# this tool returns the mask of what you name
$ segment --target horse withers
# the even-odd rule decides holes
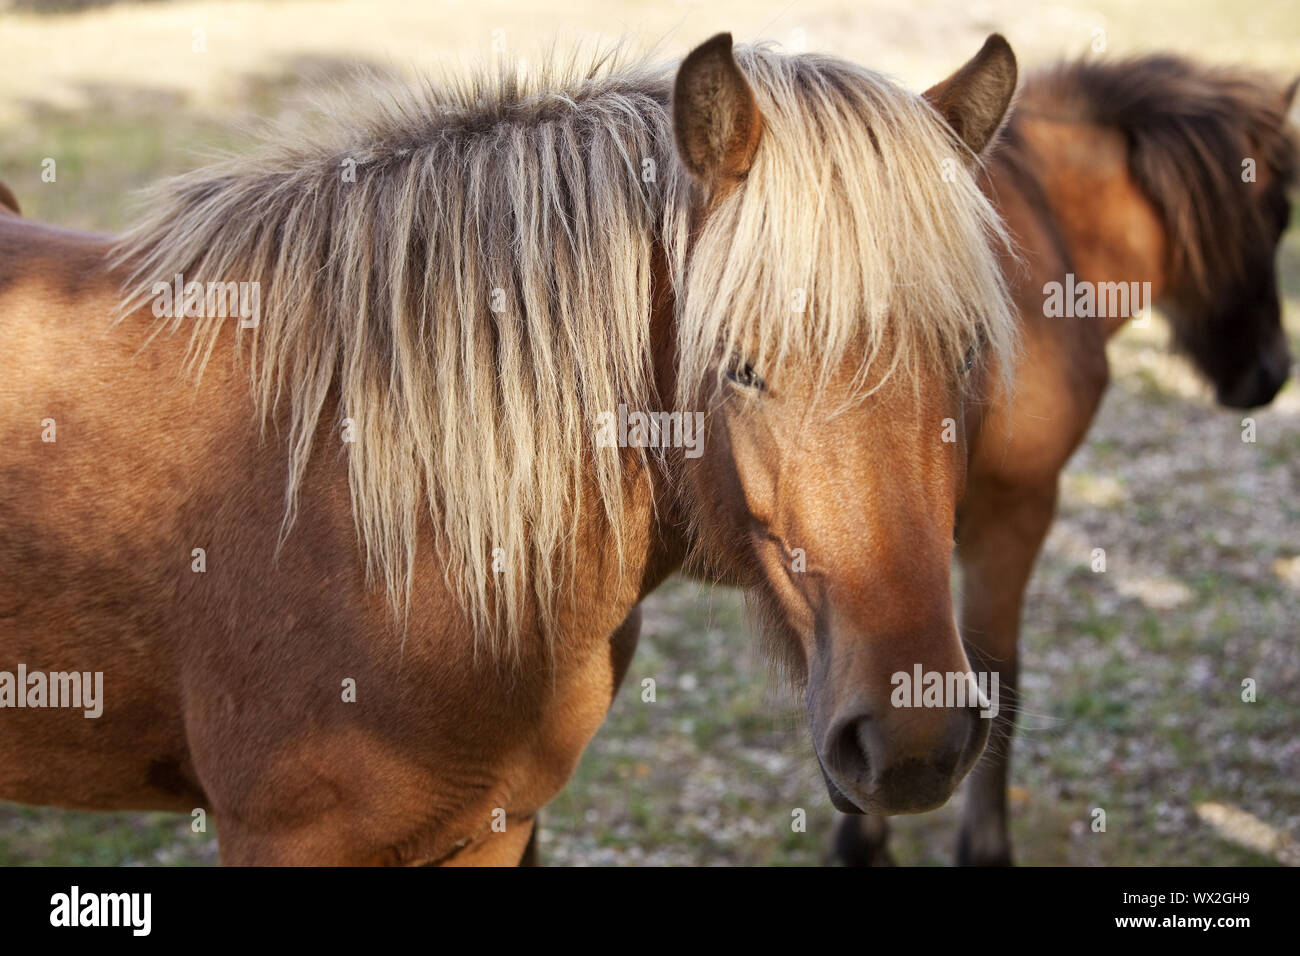
[[[925,101],[869,71],[833,58],[733,47],[725,34],[696,49],[675,72],[629,63],[376,93],[247,159],[233,159],[163,184],[146,219],[120,240],[0,216],[0,448],[0,660],[34,674],[80,672],[102,676],[102,713],[95,718],[19,687],[28,706],[0,708],[0,798],[80,808],[206,809],[217,821],[223,863],[515,863],[528,844],[534,812],[559,791],[604,715],[635,643],[635,605],[682,562],[740,586],[765,610],[768,642],[805,686],[814,744],[837,805],[890,814],[938,805],[982,752],[988,728],[969,705],[895,714],[887,708],[891,674],[916,660],[943,672],[970,669],[949,608],[948,565],[967,452],[945,436],[989,367],[1010,366],[1015,330],[998,257],[1006,235],[974,176],[975,159],[1001,123],[1015,84],[1015,58],[998,37]],[[608,430],[632,411],[667,427]]]

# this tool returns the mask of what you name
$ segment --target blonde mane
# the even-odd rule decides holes
[[[649,325],[654,250],[663,250],[676,303],[682,396],[744,341],[773,381],[787,363],[811,361],[828,370],[861,348],[861,381],[869,368],[911,372],[926,354],[956,359],[977,340],[1006,362],[1015,328],[992,247],[1006,238],[952,137],[924,101],[871,72],[834,59],[740,47],[736,54],[767,119],[750,177],[692,237],[693,189],[675,155],[668,114],[672,69],[603,58],[585,69],[571,62],[521,78],[513,69],[409,89],[378,82],[320,120],[311,137],[278,140],[253,158],[230,159],[160,185],[154,211],[117,244],[116,258],[131,268],[123,314],[147,306],[158,281],[259,281],[262,321],[233,337],[250,365],[253,398],[264,425],[283,401],[289,410],[289,466],[284,534],[294,521],[299,488],[326,408],[351,421],[355,441],[347,445],[353,510],[368,567],[399,613],[409,604],[420,519],[429,516],[448,580],[494,652],[508,651],[525,625],[556,635],[557,597],[572,580],[578,523],[595,509],[608,523],[620,560],[629,457],[595,446],[596,418],[622,404],[638,409],[664,408],[654,389]],[[188,357],[200,375],[218,342],[222,318],[161,319],[154,333],[192,321]],[[796,288],[807,295],[803,313],[790,309]]]
[[[712,213],[686,266],[679,321],[679,377],[688,390],[717,359],[738,355],[774,379],[788,360],[812,366],[825,377],[851,356],[857,361],[862,398],[900,372],[916,383],[924,361],[956,362],[975,344],[1010,370],[1016,327],[996,251],[1011,252],[1001,219],[980,190],[970,168],[972,159],[927,103],[881,75],[841,60],[818,55],[780,56],[761,48],[737,50],[736,59],[750,81],[764,121],[763,137],[743,189],[734,192]]]

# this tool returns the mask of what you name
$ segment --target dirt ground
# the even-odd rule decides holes
[[[1128,328],[1110,346],[1114,382],[1088,441],[1065,474],[1060,512],[1027,596],[1019,734],[1014,749],[1012,811],[1017,859],[1026,864],[1263,865],[1300,862],[1300,387],[1290,383],[1270,408],[1253,413],[1258,441],[1242,443],[1242,414],[1219,409],[1185,363],[1169,355],[1160,321],[1145,329]],[[324,81],[342,82],[358,60],[392,70],[451,69],[492,58],[494,39],[521,57],[620,37],[675,57],[718,30],[846,55],[922,89],[968,58],[990,30],[1003,31],[1027,65],[1088,52],[1101,36],[1110,54],[1174,48],[1213,62],[1243,62],[1290,76],[1300,72],[1300,8],[1275,2],[1092,4],[792,1],[647,2],[305,3],[117,4],[55,15],[0,8],[0,178],[14,189],[29,216],[68,226],[116,230],[131,221],[132,190],[195,165],[212,149],[239,146],[250,123],[266,117],[294,121],[303,94]],[[738,595],[674,580],[647,601],[641,646],[626,683],[573,780],[544,815],[543,858],[549,864],[817,864],[823,860],[832,813],[797,704],[778,690],[747,631]],[[208,864],[216,861],[214,833],[192,834],[189,818],[157,814],[88,814],[0,805],[0,864]],[[895,851],[901,862],[926,865],[951,862],[959,796],[940,812],[894,821]],[[1292,221],[1280,261],[1291,349],[1300,355],[1300,232]],[[58,157],[58,183],[41,182],[42,158]],[[1244,678],[1256,679],[1258,701],[1240,701]],[[1106,833],[1089,828],[1095,807],[1107,810]],[[1105,574],[1089,567],[1096,547],[1107,550]],[[642,702],[641,680],[656,680],[656,702]],[[796,809],[807,811],[807,831],[791,831]]]

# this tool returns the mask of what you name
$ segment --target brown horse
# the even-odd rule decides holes
[[[534,813],[560,789],[604,715],[636,641],[636,603],[683,562],[741,586],[767,611],[768,639],[804,682],[814,744],[836,804],[888,814],[940,805],[981,753],[989,727],[970,706],[891,714],[889,674],[915,659],[945,672],[969,670],[948,593],[953,521],[965,481],[965,445],[942,439],[990,368],[1009,367],[1016,331],[998,257],[1006,234],[975,176],[976,158],[999,129],[1015,85],[1015,58],[999,36],[925,100],[842,60],[741,48],[721,34],[694,51],[676,71],[618,64],[522,80],[515,74],[373,96],[330,129],[166,183],[150,217],[121,241],[0,216],[0,663],[0,797],[83,808],[205,809],[217,818],[225,863],[515,863],[526,847]]]
[[[1275,254],[1290,213],[1286,190],[1296,181],[1298,149],[1285,117],[1296,92],[1239,71],[1207,69],[1174,57],[1152,56],[1126,62],[1067,65],[1026,79],[1013,115],[989,164],[988,187],[1026,259],[1008,272],[1019,309],[1024,350],[1012,398],[995,389],[986,403],[972,403],[968,492],[958,511],[958,555],[963,581],[960,626],[973,658],[998,671],[1003,696],[1014,693],[1022,596],[1053,515],[1060,471],[1084,437],[1108,382],[1105,343],[1133,313],[1134,302],[1112,304],[1135,283],[1150,282],[1151,299],[1171,319],[1175,342],[1209,380],[1221,404],[1243,409],[1268,403],[1286,381],[1291,361],[1280,317]],[[993,732],[999,740],[972,774],[962,811],[958,863],[987,865],[1011,863],[1005,795],[1015,708],[1004,704]],[[835,839],[837,855],[854,864],[888,862],[883,818],[842,818]],[[1049,300],[1069,282],[1077,291],[1076,306],[1090,286],[1095,308],[1064,318]]]

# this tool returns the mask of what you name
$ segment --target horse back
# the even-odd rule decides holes
[[[103,713],[89,718],[82,709],[46,706],[20,707],[8,700],[0,731],[0,796],[30,802],[92,807],[192,805],[199,788],[186,754],[173,651],[165,621],[184,580],[170,569],[181,559],[168,541],[182,534],[181,520],[169,505],[186,494],[187,477],[179,462],[205,460],[180,389],[146,379],[163,365],[163,347],[134,360],[139,337],[110,328],[119,278],[104,265],[108,239],[0,215],[0,441],[0,672],[102,674]]]
[[[370,862],[441,858],[485,828],[495,807],[525,818],[557,793],[608,707],[620,671],[608,639],[640,596],[641,569],[622,573],[600,548],[599,529],[564,623],[569,635],[562,660],[530,636],[531,656],[510,662],[477,653],[471,624],[446,584],[446,568],[435,545],[419,549],[412,603],[403,620],[367,580],[351,511],[346,446],[339,440],[337,407],[328,406],[316,433],[317,453],[301,488],[296,521],[282,541],[287,473],[283,418],[260,424],[230,321],[198,384],[184,368],[185,332],[150,336],[156,321],[148,307],[113,324],[123,277],[104,265],[110,239],[0,216],[0,544],[0,670],[103,672],[103,715],[87,719],[80,710],[11,709],[0,722],[0,799],[88,808],[208,808],[222,820],[223,858]],[[652,508],[647,489],[635,506],[649,518]],[[382,806],[370,781],[385,780]],[[420,540],[437,540],[426,519]]]
[[[989,166],[985,188],[1004,220],[1014,243],[1016,256],[1004,256],[1004,270],[1019,320],[1021,351],[1010,392],[1004,386],[1000,370],[993,370],[985,386],[984,401],[974,404],[974,438],[971,453],[971,480],[1005,486],[1053,486],[1059,471],[1082,440],[1108,382],[1104,327],[1093,321],[1064,321],[1044,314],[1045,284],[1059,281],[1076,268],[1071,251],[1057,223],[1053,206],[1040,178],[1035,154],[1020,135],[1014,118]]]

